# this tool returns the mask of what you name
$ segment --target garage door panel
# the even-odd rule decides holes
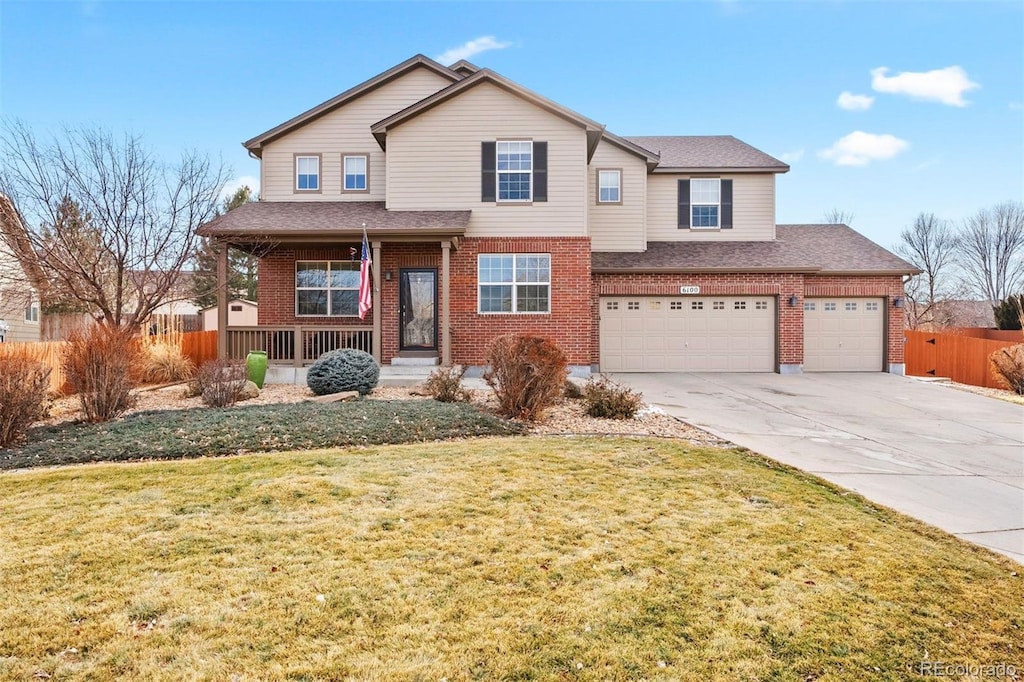
[[[884,341],[884,299],[809,298],[805,300],[804,321],[804,370],[809,372],[822,371],[881,371],[883,367]]]
[[[602,371],[753,371],[770,372],[775,370],[775,298],[714,296],[710,297],[602,297],[601,302],[600,345]]]

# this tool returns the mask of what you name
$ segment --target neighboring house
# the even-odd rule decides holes
[[[228,327],[235,327],[254,326],[258,325],[258,306],[257,302],[236,298],[228,302]],[[204,331],[216,330],[218,321],[218,310],[216,306],[200,309],[202,317],[202,327]]]
[[[22,274],[21,267],[15,259],[3,250],[0,244],[0,342],[37,342],[41,340],[40,321],[40,306],[39,297]]]
[[[448,68],[419,55],[244,143],[261,162],[261,201],[244,205],[201,227],[198,233],[246,250],[261,250],[259,324],[266,332],[239,345],[222,329],[221,352],[264,343],[273,360],[305,364],[328,344],[364,347],[384,365],[421,361],[483,365],[489,341],[506,332],[533,332],[556,340],[578,371],[903,371],[903,277],[915,268],[844,225],[775,225],[775,179],[790,167],[731,136],[621,137],[598,123],[501,76],[463,61]],[[373,246],[373,310],[363,321],[357,315],[360,241],[364,230]]]

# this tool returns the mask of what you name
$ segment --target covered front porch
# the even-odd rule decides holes
[[[241,206],[200,228],[199,235],[213,238],[218,256],[218,358],[242,359],[252,350],[266,351],[271,367],[301,368],[313,363],[322,353],[342,348],[355,348],[372,354],[379,364],[452,364],[451,300],[452,252],[458,249],[470,211],[386,211],[382,202],[259,202]],[[259,255],[259,321],[256,326],[228,327],[229,247]],[[372,302],[364,319],[360,319],[354,306],[363,231],[370,243]]]

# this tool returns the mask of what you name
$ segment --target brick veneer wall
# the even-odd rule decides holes
[[[504,333],[529,332],[551,337],[567,354],[571,364],[586,365],[590,363],[592,334],[590,258],[590,239],[585,237],[533,238],[469,238],[461,240],[458,249],[451,252],[451,303],[452,356],[454,363],[483,365],[487,347],[493,338]],[[550,314],[481,314],[477,312],[477,256],[481,253],[546,253],[551,255],[552,296]],[[261,260],[259,268],[260,286],[259,324],[264,325],[372,325],[371,315],[361,322],[357,317],[296,317],[295,312],[295,260],[349,260],[348,244],[334,248],[277,248]],[[382,364],[388,364],[399,351],[398,295],[401,268],[437,268],[439,307],[443,289],[440,246],[438,242],[405,244],[384,243],[381,248],[381,295],[374,298],[375,313],[380,312],[382,323]],[[393,274],[390,282],[383,274],[389,271]]]
[[[888,312],[887,327],[887,363],[904,363],[903,310],[892,307],[892,298],[903,295],[902,277],[898,276],[825,276],[784,273],[674,274],[599,274],[593,276],[594,282],[591,310],[592,318],[591,363],[598,364],[600,356],[599,333],[599,297],[605,295],[678,295],[681,285],[696,285],[701,287],[701,295],[776,295],[779,318],[778,359],[782,365],[798,365],[803,363],[803,298],[816,296],[869,297],[885,297]],[[788,298],[795,294],[798,299],[796,307],[788,306]]]
[[[551,337],[568,355],[570,365],[590,365],[592,339],[590,241],[589,237],[555,237],[549,238],[471,238],[463,240],[458,251],[452,254],[452,285],[451,314],[454,363],[482,366],[487,345],[500,334],[529,332]],[[482,253],[547,253],[551,255],[551,314],[481,314],[477,312],[477,256]]]

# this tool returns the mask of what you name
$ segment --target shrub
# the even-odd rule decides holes
[[[436,401],[449,403],[456,402],[469,402],[472,394],[462,386],[461,382],[466,370],[465,367],[453,366],[439,368],[430,375],[424,384],[424,388]]]
[[[202,398],[205,404],[214,407],[223,407],[234,404],[238,400],[239,396],[247,381],[246,368],[243,362],[221,359],[216,359],[204,363],[197,372],[194,382],[195,390]]]
[[[556,403],[562,394],[567,376],[568,361],[566,355],[553,341],[539,336],[510,334],[497,337],[489,347],[486,358],[489,367],[483,378],[494,391],[499,404],[499,411],[505,416],[531,421],[540,419],[547,408]]]
[[[95,325],[83,331],[72,333],[64,350],[63,368],[68,381],[77,394],[86,420],[90,422],[108,421],[127,411],[134,403],[134,370],[141,365],[139,346],[131,331],[102,325]]]
[[[182,354],[180,346],[167,343],[149,343],[145,346],[139,374],[139,378],[142,383],[159,384],[179,381],[190,379],[195,372],[195,368],[191,360]]]
[[[642,395],[603,376],[599,378],[591,378],[583,388],[583,397],[586,411],[589,416],[600,418],[625,419],[633,418],[642,405]]]
[[[993,312],[998,330],[1020,330],[1024,321],[1024,293],[1015,296],[1012,295],[1002,301],[997,305],[993,307]]]
[[[51,368],[23,354],[12,354],[0,358],[0,447],[5,446],[21,437],[32,423],[46,415],[49,405],[48,393]]]
[[[583,398],[583,392],[580,386],[576,382],[567,379],[564,386],[563,396],[567,399],[579,400]]]
[[[325,395],[348,391],[357,391],[362,395],[367,395],[377,384],[381,370],[371,354],[356,349],[339,349],[321,355],[309,368],[307,374],[307,385],[317,395]]]
[[[1020,344],[998,350],[990,356],[990,364],[992,371],[998,382],[1019,395],[1024,395],[1024,344]]]

